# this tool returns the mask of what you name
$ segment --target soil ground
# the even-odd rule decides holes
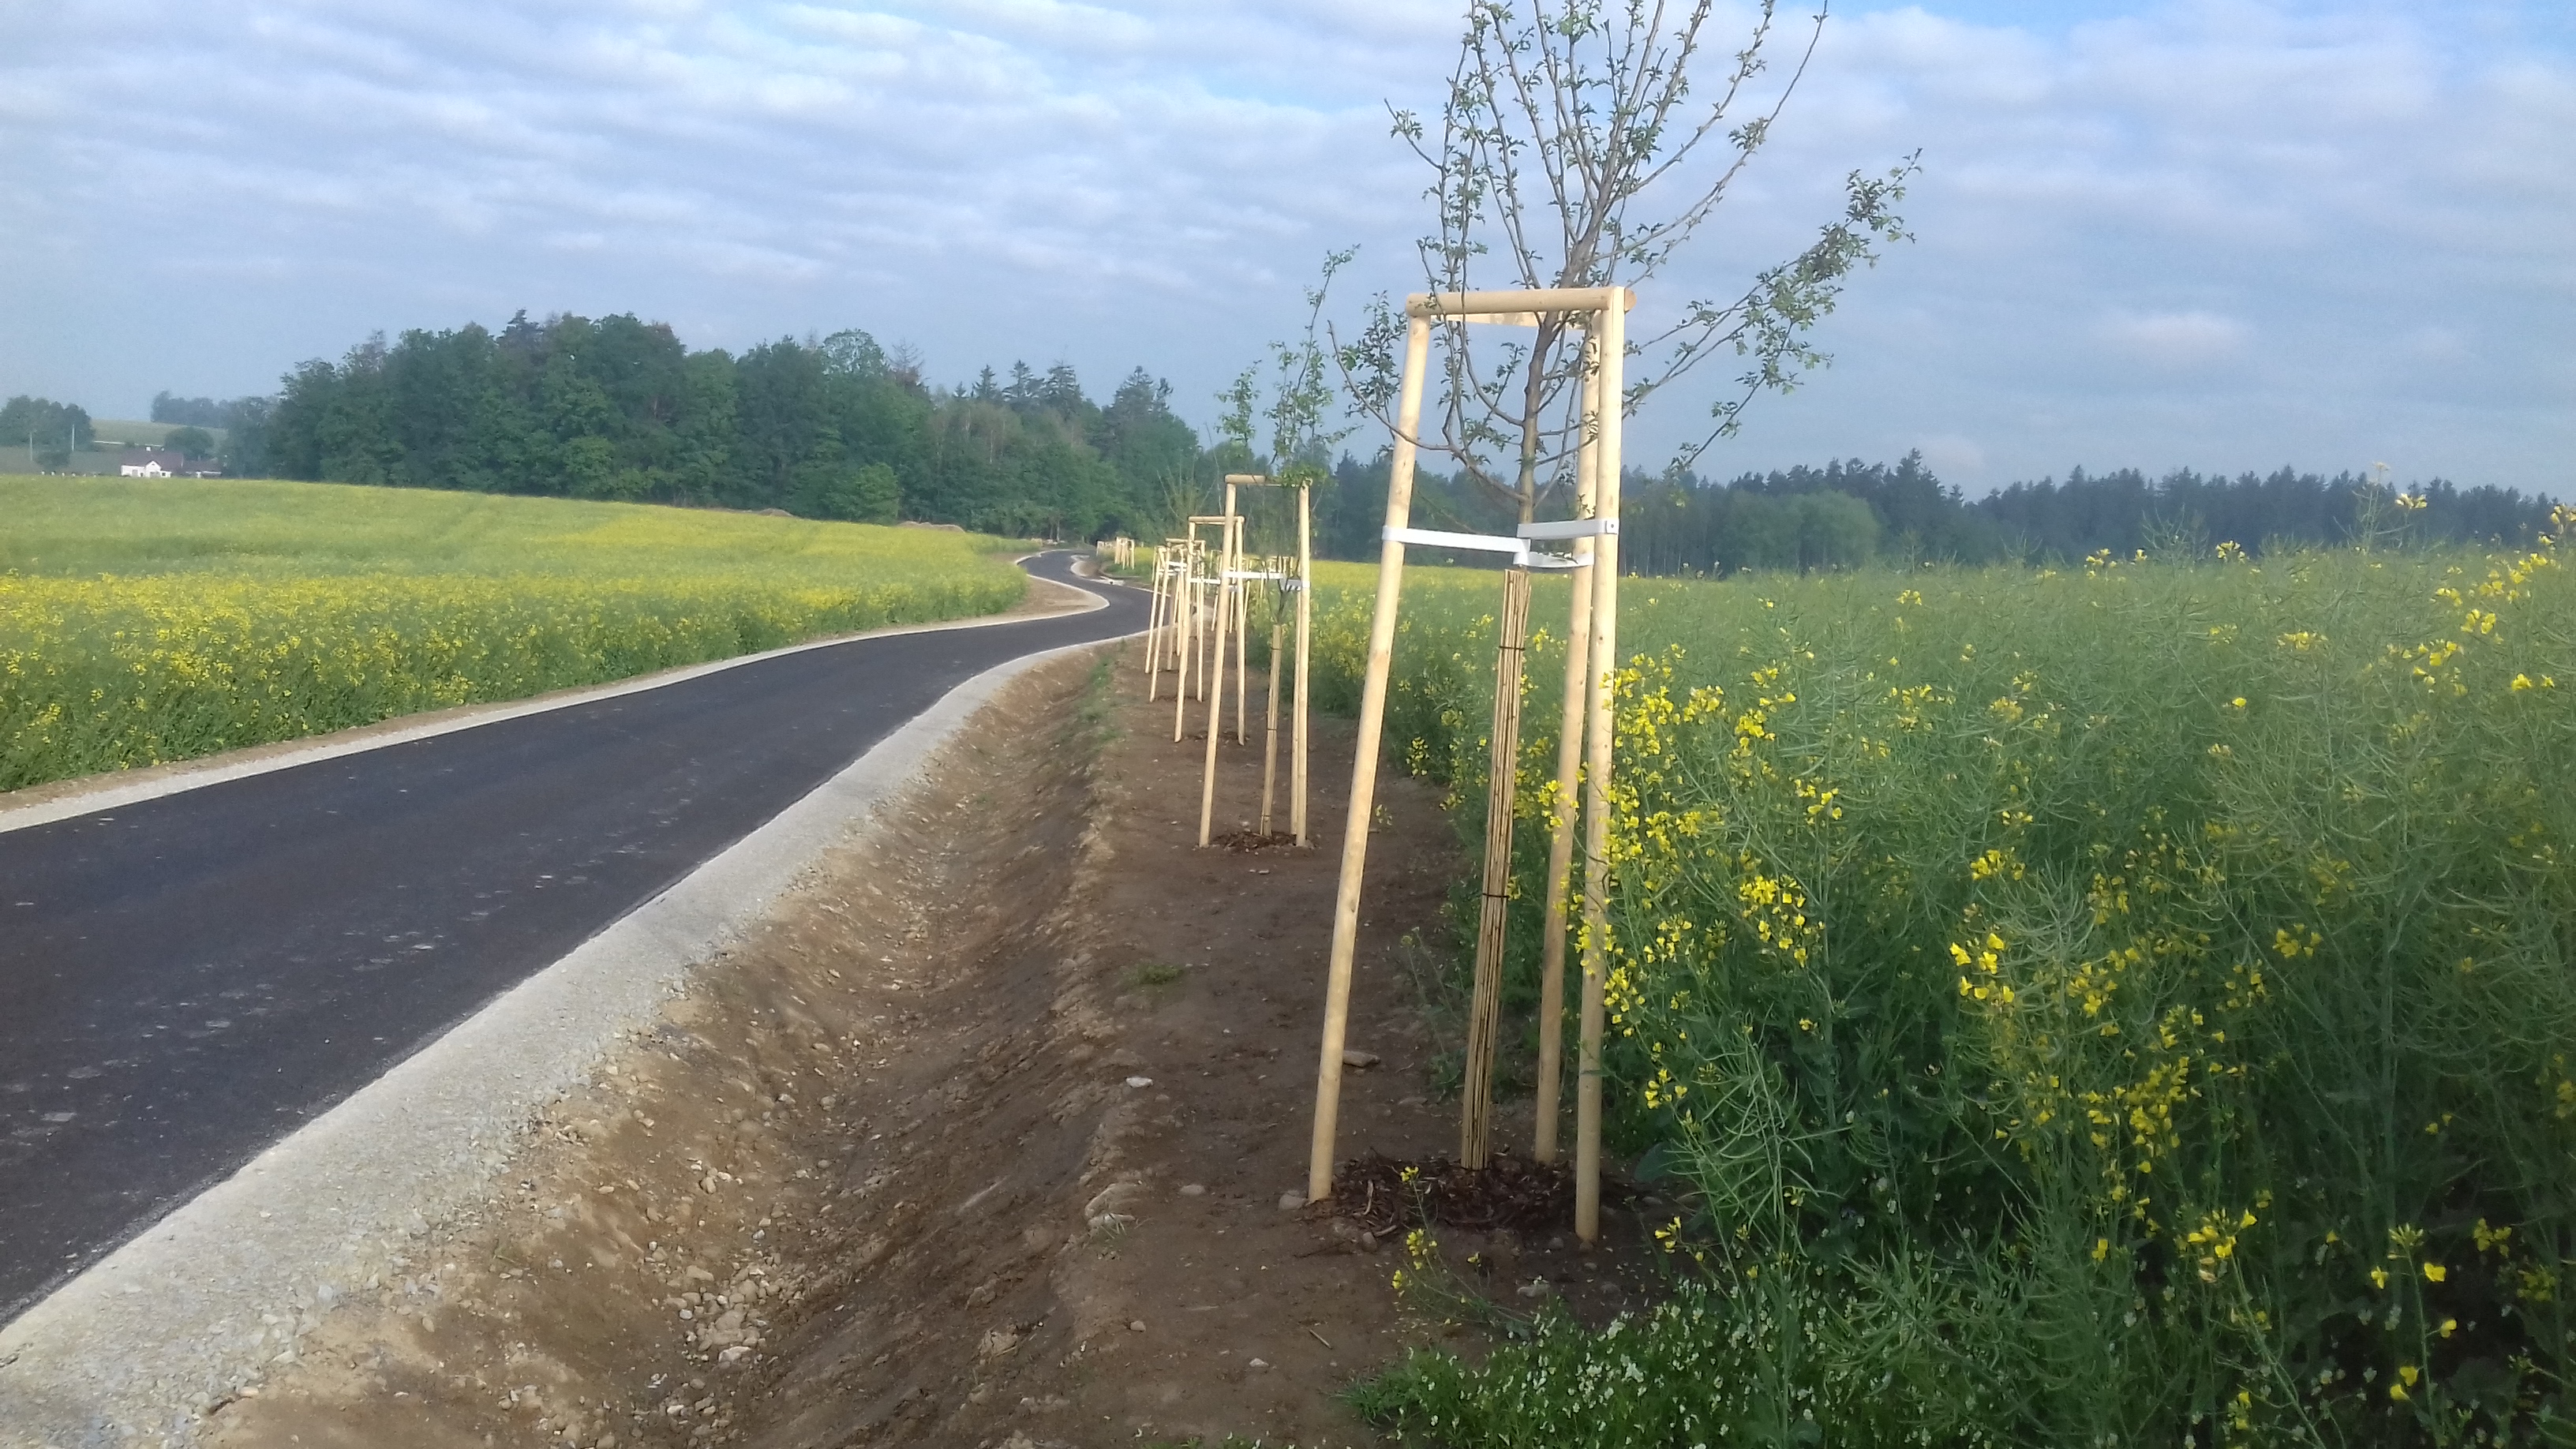
[[[584,1089],[558,1102],[475,1215],[427,1227],[397,1272],[325,1315],[290,1360],[211,1418],[215,1446],[746,1445],[1096,1445],[1247,1437],[1314,1446],[1375,1442],[1337,1395],[1428,1335],[1471,1350],[1477,1335],[1406,1306],[1388,1282],[1402,1255],[1328,1210],[1300,1209],[1350,727],[1317,720],[1310,848],[1195,848],[1202,737],[1174,743],[1169,699],[1149,707],[1133,649],[1065,660],[1029,674],[976,720],[882,828],[825,861],[760,934],[705,970],[696,988]],[[1462,862],[1433,792],[1389,776],[1375,823],[1350,1044],[1377,1061],[1346,1074],[1341,1153],[1418,1158],[1455,1151],[1455,1108],[1428,1088],[1435,1045],[1415,990]],[[1589,1318],[1637,1300],[1621,1274],[1553,1237],[1442,1232],[1455,1283],[1526,1308],[1518,1289],[1542,1280]],[[1249,747],[1224,744],[1218,830],[1248,828],[1261,770],[1258,722]],[[1527,1104],[1501,1114],[1502,1140],[1526,1138]]]

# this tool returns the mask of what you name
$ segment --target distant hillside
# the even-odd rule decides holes
[[[123,446],[158,447],[164,444],[169,434],[185,424],[129,420],[99,419],[92,422],[95,449],[112,453]],[[203,429],[213,437],[220,448],[227,439],[227,431],[219,426]]]

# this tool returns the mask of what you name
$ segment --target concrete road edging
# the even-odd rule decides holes
[[[741,938],[824,852],[863,832],[938,749],[1015,678],[1046,661],[1115,641],[1093,641],[1025,655],[973,676],[768,822],[158,1222],[0,1330],[0,1445],[44,1449],[187,1444],[203,1414],[274,1363],[292,1361],[301,1334],[437,1220],[479,1200],[536,1111],[577,1084],[628,1034],[651,1026],[664,1004],[722,949]]]

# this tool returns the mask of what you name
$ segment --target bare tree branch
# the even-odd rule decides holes
[[[1471,0],[1435,138],[1415,114],[1390,108],[1395,132],[1430,169],[1434,228],[1416,244],[1427,291],[1468,291],[1492,271],[1523,288],[1634,285],[1657,276],[1706,222],[1764,145],[1811,66],[1829,14],[1822,0],[1781,84],[1747,117],[1777,40],[1778,0],[1761,0],[1751,29],[1709,102],[1693,99],[1691,73],[1707,56],[1715,0]],[[1632,338],[1627,409],[1690,374],[1708,357],[1729,351],[1749,361],[1729,394],[1711,407],[1714,430],[1680,455],[1682,467],[1736,428],[1743,409],[1763,391],[1790,391],[1803,373],[1830,361],[1805,341],[1857,267],[1874,264],[1879,246],[1909,238],[1895,209],[1920,164],[1918,155],[1877,176],[1850,175],[1844,211],[1799,255],[1764,271],[1728,303],[1695,301],[1662,330]],[[1581,439],[1578,412],[1585,363],[1579,330],[1562,318],[1543,318],[1539,329],[1478,348],[1476,332],[1456,318],[1434,323],[1442,406],[1420,446],[1447,456],[1482,493],[1532,519],[1544,493],[1564,480]],[[1325,328],[1344,395],[1355,409],[1392,429],[1404,318],[1382,294],[1349,343]],[[1556,238],[1544,246],[1531,227],[1534,200],[1554,213]],[[1699,163],[1721,137],[1725,148],[1713,169]],[[1636,211],[1659,201],[1661,214],[1639,221]]]

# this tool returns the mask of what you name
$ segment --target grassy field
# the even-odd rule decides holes
[[[157,447],[162,445],[170,433],[185,425],[133,420],[93,419],[92,434],[104,448],[111,443],[117,446]],[[226,440],[229,431],[220,427],[204,429],[220,446]]]
[[[1677,1296],[1606,1335],[1545,1318],[1480,1365],[1428,1354],[1364,1388],[1364,1407],[1419,1441],[1458,1445],[1751,1442],[1946,1445],[2576,1443],[2568,1276],[2576,1220],[2576,583],[2549,545],[2534,554],[2342,553],[2170,562],[2096,560],[2074,570],[1884,572],[1625,584],[1612,966],[1614,1145],[1692,1204],[1664,1229]],[[1414,573],[1388,738],[1406,764],[1456,785],[1462,830],[1481,829],[1493,575]],[[1526,740],[1514,1007],[1530,1009],[1543,841],[1535,818],[1553,742]],[[1365,641],[1368,570],[1329,574],[1316,658],[1347,702]],[[1533,722],[1552,725],[1559,654],[1544,646],[1531,664]],[[1563,584],[1541,587],[1534,620],[1562,619]]]
[[[750,652],[825,635],[990,612],[1018,602],[1024,580],[989,540],[961,534],[626,505],[294,483],[0,478],[0,790],[324,732],[432,708],[517,697]]]

